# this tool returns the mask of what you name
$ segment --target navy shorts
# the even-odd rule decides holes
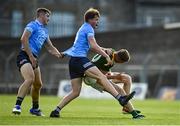
[[[76,78],[80,78],[84,76],[84,72],[88,69],[94,66],[95,66],[88,58],[84,57],[71,57],[69,63],[69,68],[70,78],[72,79]]]
[[[17,58],[17,63],[16,61],[17,65],[17,66],[19,69],[20,71],[20,69],[24,64],[28,63],[32,64],[29,58],[29,57],[26,52],[21,50],[18,55]],[[38,57],[33,54],[33,55],[36,59]],[[38,67],[38,63],[37,66],[34,68],[32,69],[34,69]]]

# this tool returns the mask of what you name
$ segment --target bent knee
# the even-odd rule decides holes
[[[127,74],[123,74],[123,80],[127,83],[131,83],[132,81],[132,77],[131,76]]]
[[[37,89],[41,89],[43,85],[42,82],[38,81],[40,82],[35,82],[33,83],[33,87]]]
[[[34,78],[33,77],[31,78],[25,79],[25,81],[24,81],[26,85],[30,87],[33,83],[34,82]]]
[[[30,77],[24,80],[27,82],[32,85],[34,82],[35,78],[33,77],[34,76]]]
[[[80,94],[81,93],[77,91],[73,91],[72,94],[74,98],[75,96],[75,98],[79,96]]]

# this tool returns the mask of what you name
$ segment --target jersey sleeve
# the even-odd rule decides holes
[[[32,33],[35,31],[36,27],[36,25],[32,22],[31,22],[27,24],[25,28],[25,30],[27,30]]]
[[[90,26],[88,26],[86,30],[87,30],[87,38],[90,37],[94,37],[94,29]]]
[[[45,43],[47,43],[50,38],[49,39],[49,35],[48,33],[46,40],[45,38]]]

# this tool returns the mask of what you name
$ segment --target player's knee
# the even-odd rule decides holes
[[[75,98],[79,96],[80,94],[81,93],[77,91],[73,91],[72,93],[74,97]]]
[[[37,89],[41,89],[43,85],[42,82],[37,82],[33,84],[34,88]]]
[[[131,84],[132,82],[132,77],[130,75],[126,75],[124,76],[125,80],[125,83],[127,83]]]
[[[73,92],[73,94],[74,98],[79,97],[80,93],[81,92]]]
[[[26,84],[30,86],[34,83],[34,79],[36,79],[32,76],[33,77],[30,77],[26,79],[25,80]]]

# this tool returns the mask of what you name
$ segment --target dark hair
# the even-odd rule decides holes
[[[51,11],[49,9],[45,8],[38,8],[36,11],[36,16],[39,17],[39,14],[42,13],[46,13],[51,14]]]
[[[117,51],[117,54],[119,58],[120,59],[125,62],[129,61],[130,60],[130,56],[129,52],[125,49],[119,49],[121,50]]]
[[[84,17],[84,21],[87,22],[88,22],[89,19],[92,19],[96,17],[94,16],[100,17],[100,14],[98,10],[93,8],[90,8],[85,12]]]

